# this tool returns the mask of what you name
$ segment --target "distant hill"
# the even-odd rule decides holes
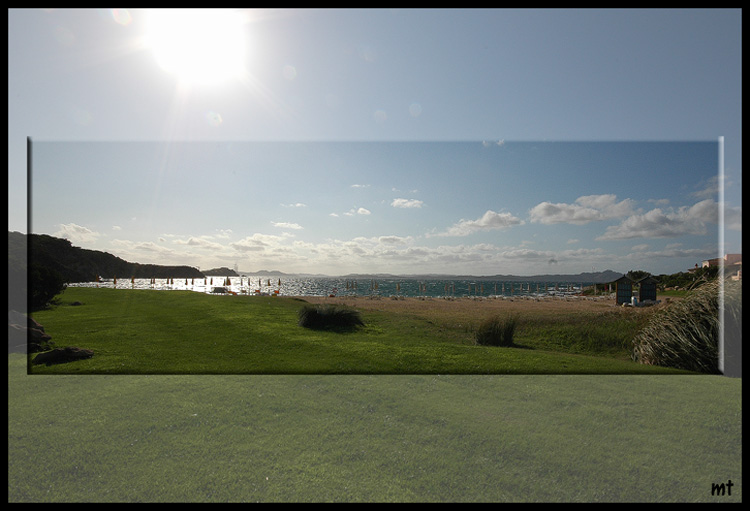
[[[21,275],[25,273],[27,260],[26,247],[30,247],[28,262],[50,267],[61,273],[68,282],[92,282],[98,275],[104,278],[201,278],[207,276],[241,276],[257,275],[271,277],[297,276],[302,277],[328,277],[324,275],[289,274],[276,270],[261,270],[253,272],[237,272],[225,267],[211,269],[202,272],[196,268],[188,266],[168,266],[136,263],[126,261],[109,253],[75,247],[67,240],[47,235],[31,234],[28,239],[26,234],[8,231],[9,253],[9,277],[14,284],[17,279],[21,283],[22,277],[14,279],[14,275],[19,275],[17,270],[22,269]],[[529,276],[505,275],[500,274],[489,276],[435,274],[404,275],[384,274],[352,274],[341,276],[341,278],[366,279],[406,278],[411,279],[453,279],[486,281],[490,280],[512,282],[560,282],[611,283],[624,274],[609,270],[598,272],[587,272],[576,274],[552,274]]]
[[[216,268],[208,270],[204,270],[202,273],[207,277],[216,276],[238,276],[240,275],[233,270],[226,267],[222,267],[220,268]]]
[[[499,274],[490,276],[462,275],[434,274],[404,275],[382,274],[352,274],[344,276],[344,278],[361,279],[396,279],[400,278],[417,279],[441,279],[464,280],[493,281],[518,282],[557,282],[574,283],[578,282],[591,283],[610,283],[619,278],[624,274],[608,270],[600,272],[587,272],[576,274],[550,274],[530,276],[504,275]]]
[[[253,272],[242,272],[243,275],[270,276],[268,277],[279,276],[277,277],[286,276],[292,276],[290,275],[299,276],[295,274],[289,274],[276,270],[260,270]]]
[[[196,268],[188,266],[171,266],[135,263],[126,261],[107,252],[85,249],[73,246],[69,240],[41,234],[26,234],[8,231],[9,257],[9,274],[16,274],[21,270],[25,272],[27,264],[43,266],[56,270],[69,283],[94,281],[97,276],[108,279],[116,277],[121,278],[201,278],[205,275]]]

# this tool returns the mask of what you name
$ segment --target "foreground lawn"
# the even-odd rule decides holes
[[[25,355],[10,353],[8,384],[8,502],[681,502],[742,502],[741,380],[718,376],[458,375],[27,375]],[[712,495],[712,486],[732,480],[731,494]]]
[[[59,305],[31,315],[43,325],[57,347],[74,346],[94,350],[94,358],[58,365],[30,365],[29,370],[36,374],[369,374],[630,374],[680,373],[675,370],[636,364],[630,360],[627,345],[637,325],[616,315],[601,316],[583,323],[567,318],[527,326],[519,331],[517,347],[503,348],[474,345],[471,329],[404,314],[370,310],[361,312],[366,327],[346,332],[318,331],[297,326],[297,313],[306,302],[295,298],[247,296],[213,296],[187,291],[170,291],[69,288],[61,296]]]

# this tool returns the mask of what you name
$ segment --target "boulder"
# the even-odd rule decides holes
[[[26,328],[27,334],[28,352],[33,353],[43,351],[47,349],[55,343],[50,342],[51,336],[43,331],[43,329],[33,328]]]
[[[28,317],[24,314],[13,310],[9,310],[8,317],[8,343],[9,353],[20,352],[34,353],[50,349],[54,343],[50,341],[51,336],[45,332],[44,327],[32,318]]]
[[[32,364],[44,364],[48,365],[71,362],[77,360],[91,358],[94,353],[92,350],[68,346],[70,347],[58,348],[40,353],[33,359]]]
[[[32,329],[36,329],[44,333],[44,327],[31,317],[27,317],[27,324],[28,328]]]

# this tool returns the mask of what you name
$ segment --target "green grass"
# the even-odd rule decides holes
[[[24,355],[10,353],[8,387],[8,502],[637,502],[742,502],[741,380],[718,376],[578,375],[459,376],[455,375],[69,375],[47,376],[27,375]],[[734,483],[732,496],[711,496],[711,484],[730,481]]]
[[[31,315],[46,328],[56,346],[76,346],[93,350],[95,354],[91,359],[50,366],[30,364],[29,370],[36,374],[431,374],[567,374],[678,373],[672,369],[636,364],[630,360],[630,344],[637,319],[618,313],[593,317],[552,318],[519,321],[513,347],[477,346],[474,341],[474,327],[449,326],[409,315],[370,311],[360,313],[365,325],[353,330],[312,330],[298,325],[298,313],[307,302],[295,298],[244,296],[212,296],[194,292],[69,288],[60,296],[59,305]],[[76,301],[83,302],[80,306],[70,305]]]

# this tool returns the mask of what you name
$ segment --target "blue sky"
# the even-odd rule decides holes
[[[658,274],[681,271],[718,254],[718,139],[723,137],[726,252],[741,252],[741,10],[252,10],[214,20],[219,32],[211,34],[211,15],[201,15],[198,27],[177,48],[159,46],[181,38],[181,32],[156,24],[154,12],[137,10],[42,10],[9,10],[9,229],[26,232],[26,136],[33,137],[33,231],[68,237],[75,245],[107,251],[131,261],[211,267],[238,265],[240,269],[335,274],[375,272],[404,273],[533,274],[642,269]]]

